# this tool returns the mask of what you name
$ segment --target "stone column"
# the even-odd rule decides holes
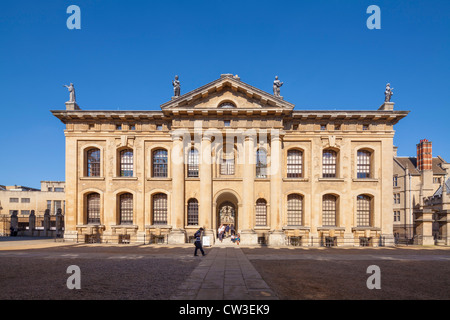
[[[176,136],[172,136],[172,152],[171,157],[172,179],[172,190],[171,213],[171,221],[172,229],[168,238],[168,243],[171,244],[186,243],[186,236],[184,228],[184,187],[185,183],[184,178],[184,152],[182,136],[178,135]]]
[[[282,230],[282,189],[282,133],[277,130],[271,130],[271,150],[270,173],[270,188],[271,192],[270,201],[270,224],[271,232],[269,236],[269,245],[284,245],[285,234]]]
[[[254,211],[255,205],[254,193],[255,173],[255,148],[254,148],[256,136],[249,135],[244,137],[244,153],[243,174],[242,199],[243,203],[242,208],[242,226],[238,226],[241,230],[240,233],[241,243],[247,245],[257,245],[257,233],[253,230],[255,213]],[[237,213],[241,215],[241,212]]]
[[[212,200],[212,169],[211,146],[211,135],[203,135],[201,142],[201,149],[199,163],[200,190],[199,209],[199,223],[205,230],[204,235],[210,237],[212,244],[215,240],[214,233],[214,228],[212,224],[212,207],[213,209]]]

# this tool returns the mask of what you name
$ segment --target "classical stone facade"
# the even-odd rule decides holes
[[[393,110],[393,103],[387,102],[374,111],[316,111],[294,110],[294,105],[279,97],[246,84],[236,76],[226,74],[214,81],[162,104],[160,111],[98,111],[82,110],[73,102],[66,102],[66,110],[52,111],[66,126],[66,202],[65,239],[77,241],[87,241],[148,243],[155,241],[186,243],[200,226],[213,244],[219,224],[233,224],[240,235],[242,244],[266,243],[270,245],[298,244],[303,246],[334,245],[366,245],[393,244],[392,188],[393,126],[409,112]]]

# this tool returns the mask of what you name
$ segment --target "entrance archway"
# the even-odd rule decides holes
[[[225,191],[218,196],[215,201],[216,214],[215,215],[215,230],[217,233],[217,230],[221,224],[228,225],[233,225],[237,233],[239,222],[238,215],[238,211],[239,205],[237,197],[233,193]]]

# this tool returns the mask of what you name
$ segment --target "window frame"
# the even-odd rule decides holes
[[[101,151],[99,148],[95,147],[91,147],[86,150],[85,153],[86,158],[85,163],[86,164],[85,177],[100,177],[101,175]],[[98,153],[98,158],[97,160],[97,156],[92,156],[93,152]]]
[[[197,199],[196,198],[192,198],[188,200],[187,207],[187,224],[188,226],[197,225],[199,224],[199,204]]]
[[[158,149],[153,150],[151,154],[151,168],[152,178],[167,178],[168,176],[168,153],[167,149],[162,148],[158,148]]]
[[[371,227],[372,225],[373,209],[373,200],[371,196],[366,194],[361,194],[357,196],[356,211],[356,226],[359,227]]]
[[[92,224],[97,225],[101,223],[101,197],[99,193],[93,192],[86,195],[86,224]],[[95,196],[95,199],[92,198]]]
[[[322,226],[325,227],[337,227],[338,223],[338,199],[339,197],[333,194],[325,194],[322,198]],[[334,220],[334,223],[327,223],[329,222],[333,222]]]
[[[121,193],[118,198],[119,220],[119,224],[122,225],[133,225],[134,215],[134,199],[133,194],[129,193]]]
[[[287,151],[286,166],[286,174],[287,178],[302,178],[303,176],[303,151],[298,149],[290,149]],[[295,153],[297,154],[295,155],[291,155]]]
[[[199,151],[195,148],[191,148],[188,153],[187,170],[187,177],[194,178],[198,178],[199,176]]]
[[[163,193],[157,193],[153,195],[152,196],[152,221],[153,225],[167,225],[168,223],[168,199],[167,194]],[[160,202],[157,201],[160,200]]]
[[[331,149],[324,149],[322,152],[322,178],[337,178],[338,176],[338,160],[339,152],[335,150]]]
[[[263,227],[267,226],[267,202],[264,198],[260,198],[256,201],[255,206],[255,226],[258,227]]]
[[[267,151],[263,148],[258,148],[256,152],[255,177],[258,178],[263,178],[261,179],[267,178],[267,159],[268,155]]]
[[[365,149],[359,149],[358,151],[357,149],[356,164],[356,175],[357,179],[368,179],[372,178],[372,171],[373,153],[372,151]]]
[[[304,197],[300,194],[296,193],[292,193],[287,196],[287,225],[290,226],[302,226],[303,224],[303,213]]]
[[[120,177],[133,177],[134,175],[134,150],[130,148],[126,148],[126,149],[119,150],[119,155],[118,153],[119,158],[118,175]]]

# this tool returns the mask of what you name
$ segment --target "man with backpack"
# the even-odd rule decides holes
[[[202,228],[201,228],[194,234],[195,240],[194,245],[195,243],[195,249],[194,256],[197,256],[197,252],[199,249],[204,257],[205,255],[205,253],[202,247],[202,244],[201,237],[204,229]]]

